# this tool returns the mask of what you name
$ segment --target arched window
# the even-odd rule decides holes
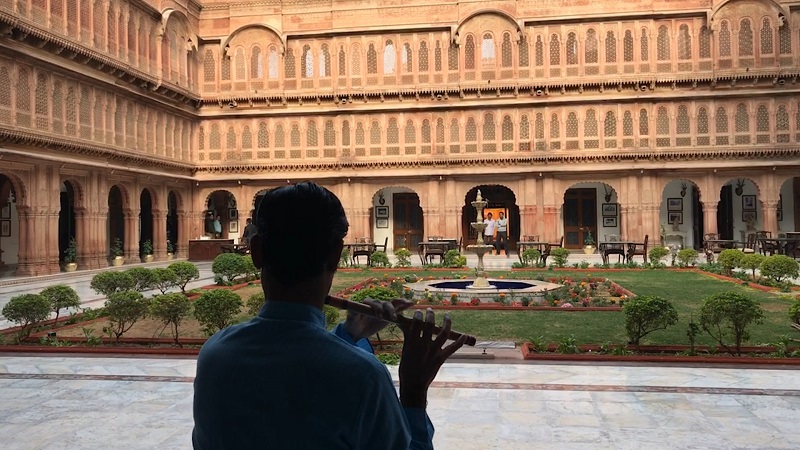
[[[566,61],[568,65],[574,65],[578,64],[578,44],[575,32],[569,32],[566,42]]]
[[[657,45],[657,59],[660,61],[669,61],[670,59],[671,48],[670,45],[670,38],[667,26],[665,25],[661,25],[658,30]]]
[[[631,30],[626,30],[624,35],[623,42],[623,54],[624,62],[633,62],[634,48],[633,42],[633,38]]]
[[[699,37],[699,57],[702,59],[707,59],[711,58],[711,32],[707,26],[703,26],[700,30]]]
[[[587,138],[594,138],[592,139],[585,139],[584,144],[585,148],[598,148],[599,144],[597,139],[598,135],[598,124],[596,116],[596,113],[594,109],[591,109],[586,112],[586,116],[584,122],[584,136]]]
[[[247,75],[245,60],[245,52],[243,47],[237,47],[235,53],[234,62],[234,66],[235,70],[234,72],[236,80],[245,80]]]
[[[309,121],[307,125],[306,136],[306,145],[312,147],[318,147],[318,135],[316,126],[315,121]]]
[[[604,135],[607,137],[615,137],[617,134],[617,122],[616,117],[613,111],[607,111],[604,122]]]
[[[219,128],[219,124],[213,123],[211,127],[209,139],[209,147],[213,150],[221,148],[221,138]],[[129,110],[133,110],[132,109],[129,104]]]
[[[760,34],[760,50],[762,56],[773,56],[774,54],[773,32],[769,18],[764,18],[762,24],[762,28]]]
[[[756,139],[756,143],[770,143],[770,137],[769,133],[770,129],[770,123],[768,111],[766,105],[760,105],[757,110],[756,123],[756,132],[758,133]]]
[[[723,21],[720,28],[719,39],[719,56],[725,58],[729,58],[731,55],[731,35],[728,23],[727,21]]]
[[[508,68],[512,67],[513,54],[512,53],[512,45],[510,35],[510,33],[506,32],[503,34],[503,38],[501,52],[501,66],[504,68]]]
[[[233,126],[229,126],[226,135],[226,149],[231,150],[236,149],[237,145],[237,136]]]
[[[683,24],[679,26],[678,41],[678,58],[681,60],[687,60],[691,59],[692,55],[691,42],[691,37],[689,33],[689,28],[687,24]]]
[[[284,69],[285,75],[284,73],[285,78],[290,79],[295,78],[295,58],[292,49],[287,49],[284,64]]]
[[[790,143],[789,126],[789,115],[787,109],[785,105],[779,105],[776,115],[776,142],[781,143]]]
[[[779,28],[779,51],[781,55],[788,55],[792,53],[792,49],[791,28],[788,22]]]
[[[697,116],[696,127],[696,131],[698,135],[704,135],[709,133],[709,127],[708,112],[705,107],[701,107],[698,111]]]
[[[639,113],[639,136],[649,136],[649,127],[648,114],[646,109],[642,108]]]
[[[286,146],[285,139],[285,134],[284,130],[283,125],[279,123],[276,125],[275,132],[275,148],[283,148]]]
[[[216,64],[212,49],[206,49],[204,56],[204,81],[207,83],[211,83],[215,82],[216,70]]]
[[[252,136],[249,125],[244,125],[242,130],[241,147],[243,149],[252,149]]]
[[[542,39],[540,35],[536,37],[535,48],[535,64],[538,68],[544,65],[543,59],[544,57],[544,52]]]
[[[394,74],[396,71],[396,53],[395,48],[391,40],[387,40],[385,44],[383,55],[383,73],[388,75],[389,74]]]
[[[490,33],[484,33],[481,48],[481,59],[483,64],[489,65],[495,63],[495,45],[493,37]]]
[[[750,19],[745,18],[740,21],[739,38],[739,56],[742,57],[753,56],[753,33],[751,25]]]
[[[444,121],[442,118],[438,118],[436,123],[435,138],[435,142],[438,144],[444,143],[445,137],[445,132]]]
[[[632,115],[631,111],[625,111],[623,115],[623,136],[633,136],[633,122]]]
[[[359,122],[358,122],[356,126],[355,137],[355,143],[357,146],[361,146],[365,145],[366,137],[366,133],[364,129],[363,123]]]
[[[646,28],[641,28],[640,47],[640,60],[644,62],[649,61],[649,40],[648,33]]]
[[[313,78],[314,74],[314,64],[313,55],[311,49],[309,45],[305,45],[303,48],[301,63],[301,76],[304,78]]]
[[[725,107],[719,107],[716,112],[715,122],[716,134],[716,145],[727,145],[729,142],[728,135],[727,137],[729,131],[728,126],[728,119],[726,113]]]
[[[558,36],[552,33],[550,43],[550,66],[560,66],[560,45]]]
[[[525,35],[520,38],[519,45],[519,59],[518,63],[519,67],[529,67],[529,43]]]
[[[367,75],[373,74],[377,74],[377,52],[373,43],[370,43],[368,47],[367,56]]]
[[[257,144],[258,148],[269,148],[269,133],[266,122],[260,121],[258,127]]]
[[[496,139],[495,130],[495,124],[494,119],[492,113],[487,113],[484,115],[483,130],[483,141],[493,141]]]
[[[419,72],[429,72],[429,58],[427,45],[425,41],[421,41],[419,49]]]
[[[377,121],[372,121],[370,128],[370,144],[373,146],[379,146],[381,143],[381,130],[379,125]]]
[[[459,48],[452,43],[448,48],[448,70],[453,71],[457,71],[459,68]],[[472,47],[473,68],[474,70],[474,43],[470,46]],[[471,37],[472,36],[468,36],[468,42],[472,42]]]
[[[335,145],[336,138],[335,133],[334,125],[332,120],[328,120],[325,122],[324,137],[324,146],[331,147]]]
[[[460,153],[460,144],[459,146],[460,138],[460,128],[457,119],[453,118],[450,125],[450,146],[449,153]]]
[[[277,50],[275,47],[271,47],[269,51],[268,68],[268,77],[271,79],[276,79],[279,77],[278,72],[278,67],[279,63]]]
[[[391,145],[395,145],[399,144],[399,129],[396,117],[391,117],[388,122],[387,133],[386,138],[387,136],[387,144]]]
[[[676,122],[676,133],[680,135],[685,134],[690,134],[690,120],[688,112],[688,107],[685,105],[679,105],[678,108]]]
[[[570,112],[567,117],[566,124],[566,138],[578,138],[578,123],[577,114],[574,112]]]
[[[412,50],[409,43],[404,43],[401,53],[401,59],[402,71],[405,73],[411,73],[413,67]]]
[[[442,51],[440,41],[436,41],[434,52],[434,69],[437,73],[442,71]]]
[[[361,59],[360,48],[358,44],[354,44],[352,47],[351,56],[351,75],[356,76],[361,76]]]
[[[350,146],[351,139],[350,136],[350,128],[349,121],[345,120],[342,124],[342,146],[346,146],[344,147]]]
[[[465,70],[475,70],[475,45],[474,40],[472,35],[468,35],[466,38],[465,49]]]
[[[669,136],[670,132],[670,121],[667,109],[665,106],[659,106],[657,110],[656,123],[656,132],[657,136]]]
[[[537,140],[543,140],[545,135],[545,126],[544,117],[543,113],[539,112],[540,113],[536,113],[535,124],[534,135]],[[539,142],[536,146],[538,147]]]
[[[259,46],[253,46],[251,54],[251,71],[250,75],[251,79],[259,79],[263,78],[264,66],[263,56],[261,50]]]
[[[340,45],[340,49],[338,55],[338,59],[337,63],[338,67],[338,77],[346,77],[346,53],[343,45]]]
[[[519,139],[520,143],[529,144],[530,136],[530,126],[529,119],[527,115],[522,115],[520,119],[520,124]],[[512,125],[513,128],[513,122]]]
[[[424,119],[422,124],[421,131],[421,142],[424,144],[431,144],[431,127],[429,119]]]
[[[477,142],[477,128],[476,123],[473,117],[468,118],[465,130],[465,138],[467,142]]]
[[[321,49],[321,54],[319,58],[319,73],[320,77],[331,77],[331,57],[329,49],[328,44],[322,44]]]
[[[290,133],[290,147],[297,148],[301,146],[300,135],[300,131],[299,124],[295,123],[292,126]]]
[[[558,116],[556,113],[552,113],[550,121],[550,139],[559,140],[560,138],[560,126]],[[553,146],[553,148],[557,148],[557,146]],[[558,142],[554,144],[559,144]]]
[[[596,33],[594,29],[590,28],[586,33],[585,52],[585,64],[594,64],[598,63],[598,45]]]
[[[735,129],[737,133],[742,133],[749,132],[749,118],[747,108],[744,103],[739,103],[737,107],[735,119]]]
[[[613,31],[608,31],[607,33],[605,45],[605,63],[617,63],[617,45],[614,33]]]
[[[405,125],[404,136],[405,144],[416,144],[416,130],[413,121],[409,119]]]

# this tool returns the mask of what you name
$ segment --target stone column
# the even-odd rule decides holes
[[[153,254],[156,261],[166,260],[167,246],[167,234],[166,225],[167,227],[166,211],[158,210],[153,210]]]
[[[713,203],[701,202],[704,216],[704,227],[703,234],[717,234],[718,232],[717,216],[718,202],[713,200]]]
[[[189,239],[196,237],[190,235],[189,219],[193,218],[191,214],[185,211],[177,211],[178,223],[178,237],[177,242],[173,243],[176,247],[176,251],[175,258],[184,258],[188,257],[188,251]]]
[[[562,237],[558,230],[558,223],[557,223],[559,207],[555,205],[545,205],[543,208],[542,219],[539,223],[538,233],[534,233],[540,235],[540,238],[546,242],[555,243]]]
[[[110,239],[108,227],[108,215],[109,211],[107,207],[103,207],[98,210],[90,212],[87,235],[88,243],[88,250],[89,268],[103,268],[108,266],[110,253]]]
[[[777,213],[777,201],[763,201],[762,205],[763,223],[762,221],[763,230],[771,232],[773,237],[777,237],[778,230]]]
[[[18,261],[16,275],[21,276],[29,276],[34,275],[32,268],[33,262],[30,258],[30,248],[33,240],[28,238],[34,235],[33,231],[30,226],[33,220],[29,220],[29,214],[30,208],[26,207],[22,208],[18,207],[19,229],[19,240]]]
[[[47,259],[48,273],[54,274],[61,272],[60,263],[59,238],[59,212],[50,211],[45,217],[45,221],[48,229],[47,238],[48,243],[47,248],[48,252]]]
[[[520,240],[524,240],[524,236],[529,235],[536,235],[536,223],[537,225],[536,217],[538,208],[534,205],[519,205],[520,213]]]
[[[131,263],[140,262],[139,247],[139,238],[140,234],[139,225],[139,210],[128,210],[123,213],[125,223],[124,254],[127,263]]]
[[[31,208],[29,215],[28,226],[28,241],[27,243],[29,259],[32,263],[32,273],[35,275],[43,275],[50,274],[48,255],[49,251],[47,239],[48,235],[47,214],[42,208]]]
[[[433,208],[422,208],[423,218],[423,240],[425,240],[430,236],[435,236],[439,235],[444,236],[440,233],[441,229],[437,226],[438,222],[435,218],[435,214]]]
[[[649,236],[648,245],[648,250],[653,247],[662,245],[660,237],[660,205],[647,204],[642,207],[642,229],[641,236],[637,239],[644,239],[645,235]]]

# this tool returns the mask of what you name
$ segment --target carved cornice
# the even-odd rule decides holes
[[[589,152],[565,154],[561,153],[507,157],[488,157],[484,156],[472,158],[458,157],[451,157],[447,159],[414,159],[351,161],[337,161],[314,163],[270,163],[207,165],[197,166],[195,173],[204,173],[216,175],[266,173],[291,173],[315,171],[370,170],[398,168],[444,168],[518,166],[523,169],[527,166],[539,171],[545,166],[553,164],[563,164],[663,162],[697,161],[708,160],[758,160],[779,158],[800,158],[800,151],[798,147],[786,148],[700,150],[696,149],[686,150],[631,151],[598,154]],[[629,170],[630,166],[622,166],[620,170]],[[800,159],[796,164],[800,167]]]
[[[0,143],[16,147],[33,147],[46,149],[50,153],[57,152],[67,154],[79,155],[88,158],[100,159],[150,168],[158,168],[177,174],[190,175],[194,170],[194,164],[174,161],[155,155],[95,144],[90,142],[69,139],[61,137],[52,137],[43,132],[30,132],[0,127]],[[79,165],[79,161],[74,161]]]

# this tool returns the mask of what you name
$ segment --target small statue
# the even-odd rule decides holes
[[[679,232],[680,230],[678,217],[674,217],[672,223],[672,227],[673,231]]]

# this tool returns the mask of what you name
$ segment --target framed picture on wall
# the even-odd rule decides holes
[[[238,210],[236,209],[229,209],[229,214],[228,216],[229,220],[238,220]]]
[[[754,195],[743,195],[742,198],[742,210],[755,210],[756,208],[756,196]]]
[[[616,217],[618,214],[618,204],[614,203],[603,203],[602,206],[602,216],[606,217],[607,216],[611,216]]]
[[[375,209],[375,215],[376,219],[388,219],[389,215],[389,210],[388,206],[376,206]]]
[[[618,224],[617,217],[603,217],[603,227],[609,227],[613,228],[618,226]]]
[[[384,219],[386,218],[382,219],[377,219],[376,222],[376,228],[387,228],[389,227],[389,223],[388,219]]]
[[[670,211],[683,211],[683,198],[668,198],[667,201],[667,210]]]
[[[11,204],[12,203],[8,202],[0,208],[0,219],[10,219],[11,217]]]
[[[0,221],[0,236],[3,237],[10,237],[11,235],[11,221],[9,220],[4,220]]]
[[[757,211],[753,210],[751,211],[742,211],[742,221],[747,224],[748,223],[756,223],[757,221]]]
[[[238,233],[239,229],[238,225],[238,221],[232,221],[230,222],[229,223],[229,233]]]
[[[683,224],[683,213],[681,212],[668,212],[668,223],[671,224]]]

